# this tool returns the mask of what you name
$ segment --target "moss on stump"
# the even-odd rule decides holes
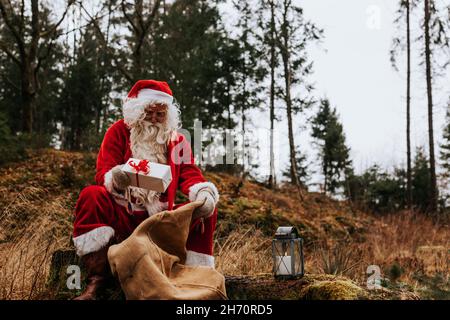
[[[350,300],[361,299],[366,297],[364,290],[356,285],[352,282],[348,280],[337,280],[333,281],[319,281],[310,285],[303,289],[301,294],[304,299],[311,300]]]
[[[229,299],[282,300],[345,300],[366,299],[367,295],[366,291],[347,278],[330,275],[318,275],[306,274],[303,278],[290,280],[279,280],[270,275],[260,276],[242,276],[226,277],[226,286]]]

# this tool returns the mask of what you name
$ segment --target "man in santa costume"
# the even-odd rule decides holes
[[[194,163],[189,141],[176,130],[180,128],[179,110],[173,98],[171,90],[166,82],[151,80],[139,80],[128,93],[123,105],[123,118],[115,123],[107,130],[98,154],[96,172],[96,185],[87,187],[81,191],[76,205],[73,235],[73,241],[79,256],[87,269],[88,283],[86,289],[77,299],[95,299],[98,291],[104,284],[110,273],[107,257],[107,249],[112,244],[125,240],[139,224],[151,215],[164,210],[171,210],[177,207],[174,202],[178,188],[188,197],[190,201],[203,201],[203,205],[194,211],[191,229],[186,245],[187,249],[186,265],[200,265],[214,267],[213,246],[213,235],[217,218],[216,206],[219,199],[219,194],[215,184],[206,181],[200,170]],[[130,186],[130,178],[120,169],[131,158],[144,159],[157,163],[170,165],[172,176],[172,181],[164,193]]]

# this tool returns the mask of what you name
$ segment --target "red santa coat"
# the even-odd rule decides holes
[[[150,215],[164,209],[172,210],[176,207],[175,202],[176,194],[178,187],[192,202],[196,197],[198,192],[207,187],[213,192],[216,202],[219,196],[217,189],[214,184],[206,181],[200,170],[194,163],[194,159],[191,151],[190,144],[182,134],[174,133],[168,143],[167,150],[168,164],[171,168],[172,180],[165,193],[161,195],[159,206],[154,207],[156,212],[150,212],[134,204],[129,208],[124,196],[117,193],[112,186],[112,178],[111,169],[118,165],[126,163],[129,158],[133,157],[130,147],[130,130],[123,120],[119,120],[107,130],[98,155],[97,161],[96,186],[86,187],[80,194],[75,210],[75,217],[73,239],[79,255],[83,255],[98,250],[113,240],[120,242],[130,235],[137,226]],[[213,249],[213,235],[217,219],[217,208],[212,216],[204,220],[203,225],[201,221],[193,221],[190,234],[187,243],[188,255],[187,264],[213,265],[212,253]]]

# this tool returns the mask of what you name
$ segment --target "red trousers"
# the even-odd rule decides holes
[[[135,211],[131,214],[127,212],[126,208],[118,204],[104,186],[93,185],[85,188],[80,193],[75,209],[75,217],[73,233],[74,242],[79,255],[83,255],[100,249],[109,243],[111,240],[118,243],[126,239],[141,222],[148,218],[148,213],[145,211]],[[217,207],[213,215],[204,221],[204,228],[194,220],[187,240],[186,247],[189,250],[208,255],[213,255],[213,236],[217,220]],[[174,209],[184,204],[176,205]]]

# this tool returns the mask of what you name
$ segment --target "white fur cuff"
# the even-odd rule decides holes
[[[122,165],[117,165],[108,171],[104,176],[104,185],[106,188],[110,193],[115,194],[117,193],[114,188],[112,172],[115,168],[120,167],[121,169]]]
[[[219,193],[216,187],[213,183],[209,182],[202,182],[192,185],[189,189],[189,196],[188,196],[190,201],[195,201],[199,192],[203,189],[207,189],[211,192],[215,202],[216,205],[219,200]]]
[[[213,256],[206,254],[195,252],[196,251],[187,250],[186,260],[185,265],[188,266],[204,266],[208,267],[215,268],[215,263],[214,256]]]
[[[81,257],[92,252],[96,252],[106,246],[114,235],[115,234],[114,229],[108,226],[103,226],[92,230],[79,236],[73,238],[73,240],[76,250],[77,255]]]

